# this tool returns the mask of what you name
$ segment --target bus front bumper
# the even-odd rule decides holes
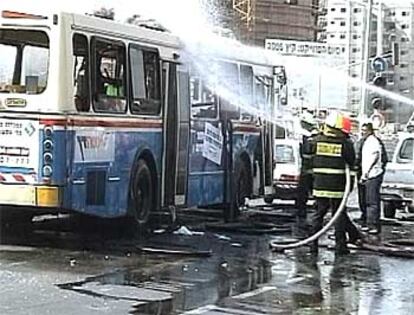
[[[27,206],[44,207],[60,207],[61,190],[57,187],[49,186],[35,186],[27,185],[5,184],[0,184],[0,204],[5,205]]]

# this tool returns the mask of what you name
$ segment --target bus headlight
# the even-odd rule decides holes
[[[43,157],[45,165],[46,164],[51,164],[53,161],[53,157],[52,153],[48,152],[47,152],[45,153],[44,153]]]
[[[43,144],[44,146],[44,150],[47,151],[52,151],[53,147],[53,143],[52,141],[48,139],[49,140],[45,140]]]
[[[53,128],[50,126],[45,126],[44,131],[45,137],[49,137],[48,138],[52,136],[53,132]]]
[[[50,177],[52,174],[52,167],[48,165],[47,165],[43,167],[42,172],[44,174],[41,174],[45,177]]]

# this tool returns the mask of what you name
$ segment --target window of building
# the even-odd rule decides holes
[[[345,21],[341,21],[340,24],[340,26],[345,26],[346,24],[346,22]]]
[[[409,25],[407,24],[402,24],[401,27],[403,29],[408,29],[409,27]]]
[[[345,13],[346,12],[346,8],[341,8],[340,11],[341,13]]]
[[[401,15],[402,13],[402,16],[409,16],[409,12],[405,11],[402,11]]]
[[[404,76],[400,76],[400,81],[405,81],[406,79],[406,77]]]
[[[400,55],[402,56],[407,55],[408,51],[406,50],[401,50]]]
[[[358,39],[360,37],[358,35],[354,34],[353,34],[352,38],[354,39]]]
[[[335,34],[331,33],[333,34],[330,34],[330,38],[335,38]]]
[[[77,110],[78,111],[86,112],[90,110],[90,99],[89,76],[89,56],[88,41],[85,35],[79,34],[74,34],[72,41],[73,47],[73,67],[74,67],[72,72],[74,76],[73,78],[74,88],[74,103]]]
[[[358,13],[362,11],[361,8],[354,8],[353,11],[353,13]]]
[[[93,102],[95,111],[102,112],[121,113],[126,111],[126,79],[125,64],[126,60],[125,51],[125,47],[122,42],[109,40],[108,39],[92,38],[92,42],[94,61],[94,93]]]
[[[155,115],[159,114],[161,106],[161,95],[160,64],[158,53],[156,50],[131,45],[129,52],[131,66],[130,67],[130,72],[132,91],[131,112],[135,114],[146,115]]]
[[[358,26],[361,25],[361,22],[357,21],[354,21],[353,24],[354,26]]]
[[[329,10],[331,10],[331,12],[337,11],[335,10],[337,9],[333,7]]]
[[[330,24],[333,25],[335,24],[335,21],[331,21]]]
[[[340,39],[345,39],[346,37],[346,35],[344,34],[340,34]]]
[[[402,68],[407,68],[408,66],[409,65],[405,63],[401,63],[400,66]]]

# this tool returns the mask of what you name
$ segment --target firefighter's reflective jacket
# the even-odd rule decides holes
[[[343,198],[346,180],[345,173],[345,164],[349,164],[351,171],[354,167],[355,159],[355,151],[352,142],[340,131],[332,128],[328,128],[321,134],[316,136],[312,152],[313,153],[312,162],[314,180],[313,185],[313,196],[321,198]]]

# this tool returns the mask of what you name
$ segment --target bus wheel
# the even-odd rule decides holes
[[[150,212],[153,206],[153,198],[154,194],[153,187],[153,181],[151,172],[145,160],[141,159],[138,162],[137,170],[134,179],[132,190],[132,198],[134,206],[134,215],[136,222],[140,225],[145,225],[148,220]]]
[[[233,220],[238,217],[240,213],[240,209],[245,203],[245,198],[250,197],[251,193],[251,184],[252,180],[247,166],[243,161],[239,161],[236,165],[234,191],[233,204],[229,213],[228,218],[229,220]]]
[[[390,201],[384,201],[383,204],[383,209],[384,217],[387,218],[395,218],[396,210],[396,205],[394,202]]]

